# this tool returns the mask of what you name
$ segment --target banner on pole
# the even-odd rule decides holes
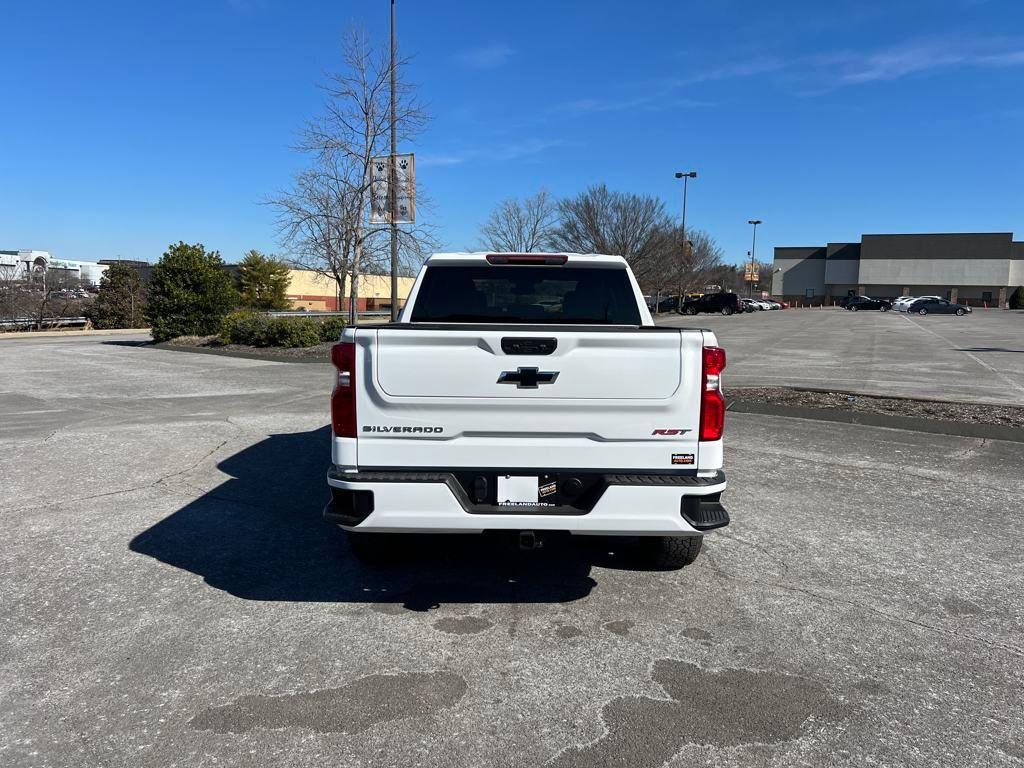
[[[395,208],[396,212],[393,220],[389,207],[390,202],[389,187],[391,176],[391,156],[374,157],[371,162],[371,187],[370,224],[406,223],[415,223],[415,166],[413,154],[394,155],[396,190]]]

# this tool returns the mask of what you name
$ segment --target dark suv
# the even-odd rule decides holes
[[[740,297],[734,293],[719,293],[715,294],[706,294],[698,298],[686,300],[679,310],[681,314],[694,315],[701,313],[720,313],[724,315],[729,315],[743,311]]]
[[[889,311],[893,305],[890,301],[882,299],[878,299],[862,296],[850,297],[846,303],[842,305],[848,310],[852,311],[867,310],[874,310]]]

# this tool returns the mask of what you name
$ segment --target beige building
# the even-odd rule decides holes
[[[307,309],[311,311],[343,311],[349,308],[350,278],[346,279],[340,302],[336,281],[310,270],[293,269],[289,271],[291,278],[288,289],[288,297],[294,309]],[[386,310],[391,308],[391,296],[390,275],[362,275],[359,279],[359,290],[358,311]],[[414,281],[413,277],[398,277],[399,307],[403,306],[411,290]]]

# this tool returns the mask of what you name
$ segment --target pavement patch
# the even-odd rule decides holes
[[[463,635],[480,633],[494,626],[493,622],[483,617],[471,616],[463,617],[450,617],[440,619],[433,624],[434,629],[451,634]]]
[[[571,639],[584,635],[583,631],[577,627],[568,625],[562,625],[557,627],[555,634],[561,639]]]
[[[339,732],[349,734],[359,733],[377,724],[413,717],[422,717],[450,707],[460,700],[467,690],[467,684],[461,676],[448,672],[419,672],[388,675],[378,674],[367,676],[341,687],[274,696],[260,695],[242,696],[230,704],[207,709],[189,722],[194,728],[222,733],[245,733],[258,729],[302,728],[321,733]]]
[[[652,676],[670,698],[666,700],[635,696],[616,698],[604,706],[601,714],[608,732],[592,744],[565,750],[548,764],[557,768],[598,768],[602,766],[629,766],[633,768],[654,768],[663,764],[685,746],[691,744],[729,747],[747,744],[768,744],[789,741],[798,737],[809,719],[833,721],[842,716],[841,708],[820,683],[798,676],[776,672],[739,669],[707,670],[690,663],[673,659],[661,659],[655,662]]]
[[[688,628],[681,633],[686,637],[701,641],[710,641],[712,638],[712,634],[703,629],[695,628]]]
[[[622,636],[627,636],[630,629],[634,626],[634,622],[629,620],[617,620],[604,623],[604,628],[613,633]]]

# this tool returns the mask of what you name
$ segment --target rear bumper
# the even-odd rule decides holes
[[[612,473],[604,475],[601,491],[589,509],[498,508],[473,503],[451,472],[382,472],[348,473],[334,469],[327,476],[332,496],[324,511],[325,519],[352,530],[405,532],[478,533],[488,530],[555,530],[587,535],[700,535],[709,530],[727,525],[730,519],[720,500],[727,483],[721,470],[709,477],[671,473],[641,475]]]

